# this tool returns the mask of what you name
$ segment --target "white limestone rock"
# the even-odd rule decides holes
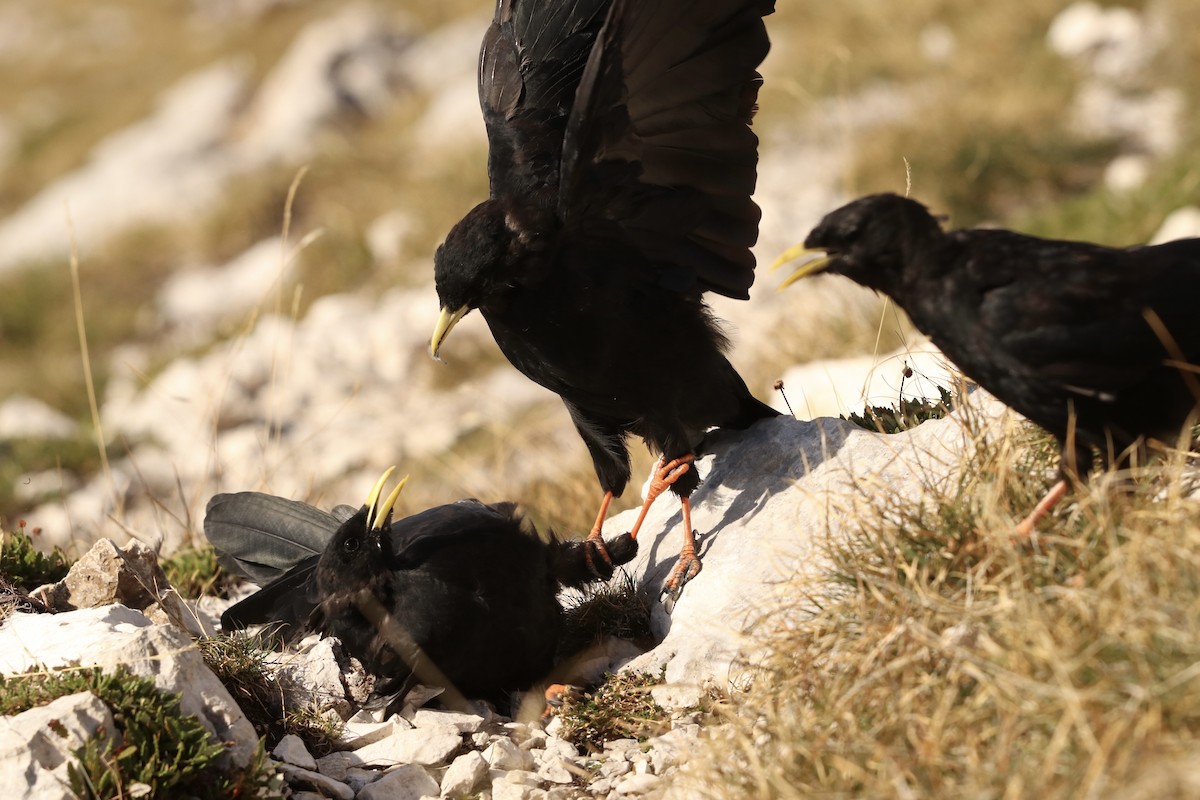
[[[470,795],[478,790],[483,784],[488,775],[489,767],[487,762],[478,751],[473,750],[459,756],[450,764],[442,778],[440,788],[441,796],[449,798],[458,798]]]
[[[880,492],[903,492],[915,498],[923,480],[936,480],[957,471],[976,440],[964,426],[965,413],[958,411],[944,419],[926,422],[907,432],[891,435],[873,433],[843,421],[824,418],[808,423],[784,417],[760,422],[747,432],[725,432],[710,436],[711,454],[697,461],[703,483],[692,496],[692,519],[704,568],[686,587],[671,613],[656,603],[651,624],[661,642],[656,648],[626,665],[625,669],[655,673],[665,665],[666,683],[704,687],[711,681],[723,689],[739,683],[743,663],[751,654],[747,632],[766,623],[783,624],[797,612],[797,595],[807,584],[818,599],[827,564],[823,548],[828,541],[837,541],[853,530],[853,506]],[[627,568],[645,591],[656,594],[675,563],[681,540],[679,503],[667,494],[652,506],[641,531],[639,556]],[[978,390],[970,395],[971,415],[995,431],[1005,413],[1002,405]],[[629,511],[606,522],[607,534],[628,529],[637,511]]]
[[[414,711],[407,717],[416,728],[442,727],[449,726],[462,733],[474,733],[480,730],[485,723],[485,719],[480,715],[433,709],[421,708]]]
[[[0,627],[0,672],[12,675],[40,667],[50,669],[73,665],[97,665],[108,671],[122,664],[136,675],[153,678],[159,690],[180,694],[181,713],[195,715],[217,740],[228,744],[226,756],[234,766],[248,766],[257,750],[257,735],[225,688],[207,666],[189,636],[173,625],[155,625],[141,613],[118,604],[57,614],[12,614]]]
[[[39,400],[24,394],[17,393],[0,402],[0,441],[24,438],[47,439],[62,439],[76,436],[79,429],[77,424],[70,418]]]
[[[482,754],[491,769],[507,771],[516,770],[531,770],[535,765],[533,757],[525,750],[508,738],[499,738],[487,747]]]
[[[278,770],[287,781],[289,785],[313,788],[323,796],[336,798],[340,800],[354,800],[355,792],[350,786],[314,771],[304,769],[288,763],[279,764]]]
[[[425,766],[439,766],[445,764],[462,745],[462,736],[455,731],[435,731],[428,729],[418,730],[397,731],[392,736],[353,751],[350,761],[358,765],[384,767],[406,764],[415,764]]]
[[[1183,238],[1200,237],[1200,207],[1194,206],[1187,206],[1178,209],[1169,214],[1150,241],[1152,245]]]
[[[415,764],[406,764],[385,774],[377,780],[364,787],[357,795],[357,800],[421,800],[421,798],[437,798],[440,794],[439,783],[422,767]]]
[[[282,737],[271,753],[277,759],[305,770],[313,771],[317,770],[317,764],[300,737],[294,734],[288,734]]]
[[[62,258],[67,255],[72,234],[83,252],[129,225],[184,219],[215,200],[225,179],[233,173],[223,147],[245,94],[249,65],[235,60],[216,63],[184,78],[164,94],[155,112],[145,119],[99,142],[86,165],[50,184],[15,213],[0,221],[0,273],[34,259]],[[71,212],[69,227],[65,210]]]
[[[111,711],[104,702],[90,692],[83,692],[59,698],[44,706],[33,708],[20,714],[0,717],[0,786],[5,787],[4,796],[26,800],[68,800],[77,796],[71,791],[67,770],[69,764],[75,761],[74,752],[82,748],[89,739],[98,736],[113,741],[116,730]]]

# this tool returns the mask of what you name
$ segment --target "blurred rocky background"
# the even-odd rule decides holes
[[[41,539],[79,554],[100,536],[140,540],[166,554],[197,538],[204,505],[214,492],[256,489],[325,505],[357,502],[383,466],[396,462],[413,475],[400,512],[466,496],[522,500],[538,522],[574,533],[588,528],[598,495],[589,461],[558,401],[508,367],[476,314],[466,319],[437,365],[426,354],[437,307],[430,255],[449,226],[486,193],[485,140],[475,94],[475,57],[493,5],[486,0],[421,3],[301,0],[0,0],[0,514],[7,530],[24,518]],[[783,407],[771,385],[783,376],[796,415],[806,418],[896,402],[908,363],[907,396],[940,368],[895,309],[847,282],[823,278],[780,294],[765,266],[844,199],[871,191],[909,192],[958,226],[996,223],[1032,234],[1122,244],[1200,234],[1200,4],[1179,0],[1101,6],[1088,2],[917,0],[900,6],[868,0],[821,4],[779,0],[756,126],[761,137],[759,278],[749,302],[716,302],[734,340],[732,358],[758,395]],[[828,358],[864,356],[850,371]]]

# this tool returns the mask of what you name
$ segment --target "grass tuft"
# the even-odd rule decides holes
[[[706,795],[720,797],[974,797],[1185,796],[1195,791],[1200,719],[1200,507],[1185,496],[1186,474],[1182,457],[1119,476],[1099,475],[1052,511],[1029,546],[1012,541],[1011,531],[1053,479],[1056,451],[1051,438],[1022,424],[1008,436],[984,445],[950,485],[927,485],[921,502],[893,493],[874,493],[855,511],[848,540],[831,544],[830,599],[814,616],[770,637],[759,677],[715,739],[721,758],[697,759]]]
[[[206,663],[230,693],[257,732],[269,742],[276,742],[286,734],[295,734],[301,738],[310,752],[318,757],[331,753],[342,730],[322,709],[314,706],[298,707],[290,705],[272,675],[266,659],[268,653],[261,648],[255,638],[242,634],[212,636],[199,640],[198,645]]]
[[[609,674],[602,684],[594,690],[580,695],[564,697],[560,713],[563,724],[560,736],[580,748],[591,750],[602,750],[605,742],[626,738],[633,738],[642,741],[665,732],[670,726],[670,715],[653,700],[650,690],[661,682],[658,677],[645,673],[630,673]]]
[[[653,645],[653,635],[650,627],[651,605],[646,595],[639,591],[635,581],[628,573],[621,571],[620,577],[610,583],[601,585],[575,597],[564,604],[564,631],[559,643],[560,655],[569,656],[611,637],[626,639],[647,647]]]
[[[233,585],[240,583],[240,579],[224,571],[218,563],[215,549],[208,545],[196,547],[188,547],[177,552],[161,562],[163,569],[169,582],[183,598],[193,599],[208,595],[220,597],[228,597],[228,591]]]

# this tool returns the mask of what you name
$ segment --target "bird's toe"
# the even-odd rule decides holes
[[[681,554],[680,558],[670,575],[664,583],[660,598],[669,614],[680,596],[685,585],[698,575],[703,567],[700,560],[695,554]]]

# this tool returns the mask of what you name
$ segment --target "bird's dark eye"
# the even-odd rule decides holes
[[[343,543],[342,548],[345,553],[355,553],[360,547],[360,540],[354,536],[346,539]]]

